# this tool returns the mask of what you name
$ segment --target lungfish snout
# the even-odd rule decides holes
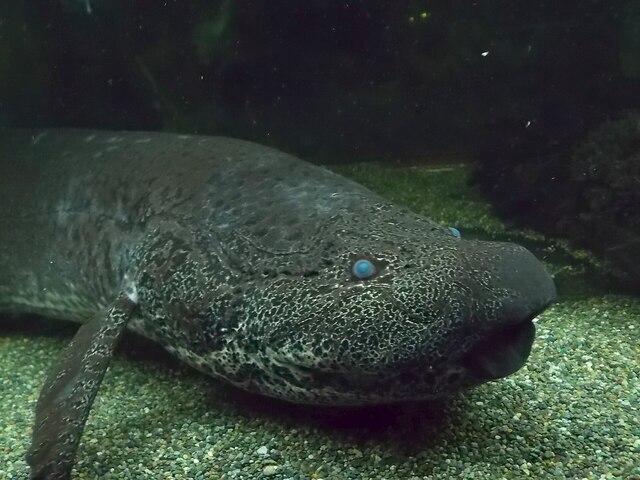
[[[541,262],[528,250],[522,246],[510,244],[497,244],[505,245],[501,259],[496,265],[496,286],[509,290],[510,296],[504,301],[502,315],[505,320],[516,323],[540,313],[556,299],[556,289],[552,278],[548,273]]]
[[[493,277],[492,288],[504,293],[494,319],[488,320],[484,336],[465,356],[463,363],[475,376],[482,380],[496,379],[510,375],[522,367],[530,354],[535,334],[533,319],[556,299],[556,290],[553,280],[539,260],[525,248],[511,243],[486,243],[481,247],[486,261],[492,263],[491,271]],[[474,254],[478,254],[476,248],[480,245],[475,245]]]

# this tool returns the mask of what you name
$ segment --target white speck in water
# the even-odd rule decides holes
[[[488,56],[489,52],[490,51],[485,51],[480,54],[484,57]]]
[[[31,144],[34,145],[35,145],[43,138],[49,133],[47,132],[42,132],[37,135],[33,137],[32,136],[32,140]]]

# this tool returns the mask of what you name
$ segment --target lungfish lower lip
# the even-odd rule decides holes
[[[499,328],[475,346],[465,357],[463,364],[481,380],[491,380],[505,377],[519,370],[525,363],[530,353],[535,334],[535,327],[532,318],[519,323]]]

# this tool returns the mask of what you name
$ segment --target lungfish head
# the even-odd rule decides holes
[[[166,257],[140,277],[142,318],[163,318],[163,328],[149,320],[147,330],[177,355],[205,372],[220,376],[245,389],[296,402],[343,404],[371,404],[441,397],[472,386],[509,375],[523,366],[530,352],[534,336],[534,318],[555,299],[555,285],[539,261],[526,249],[515,244],[461,239],[449,229],[410,212],[382,203],[364,203],[356,209],[338,210],[320,227],[302,222],[285,231],[255,227],[226,235],[222,230],[183,246],[182,239],[154,238],[165,247]],[[145,299],[145,295],[164,290],[163,298]],[[162,279],[149,287],[149,277]]]

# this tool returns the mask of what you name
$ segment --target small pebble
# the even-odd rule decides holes
[[[278,466],[276,465],[268,465],[264,467],[262,473],[266,476],[271,476],[276,474],[278,470]]]
[[[265,446],[261,446],[256,451],[258,455],[264,456],[268,455],[268,448]]]

